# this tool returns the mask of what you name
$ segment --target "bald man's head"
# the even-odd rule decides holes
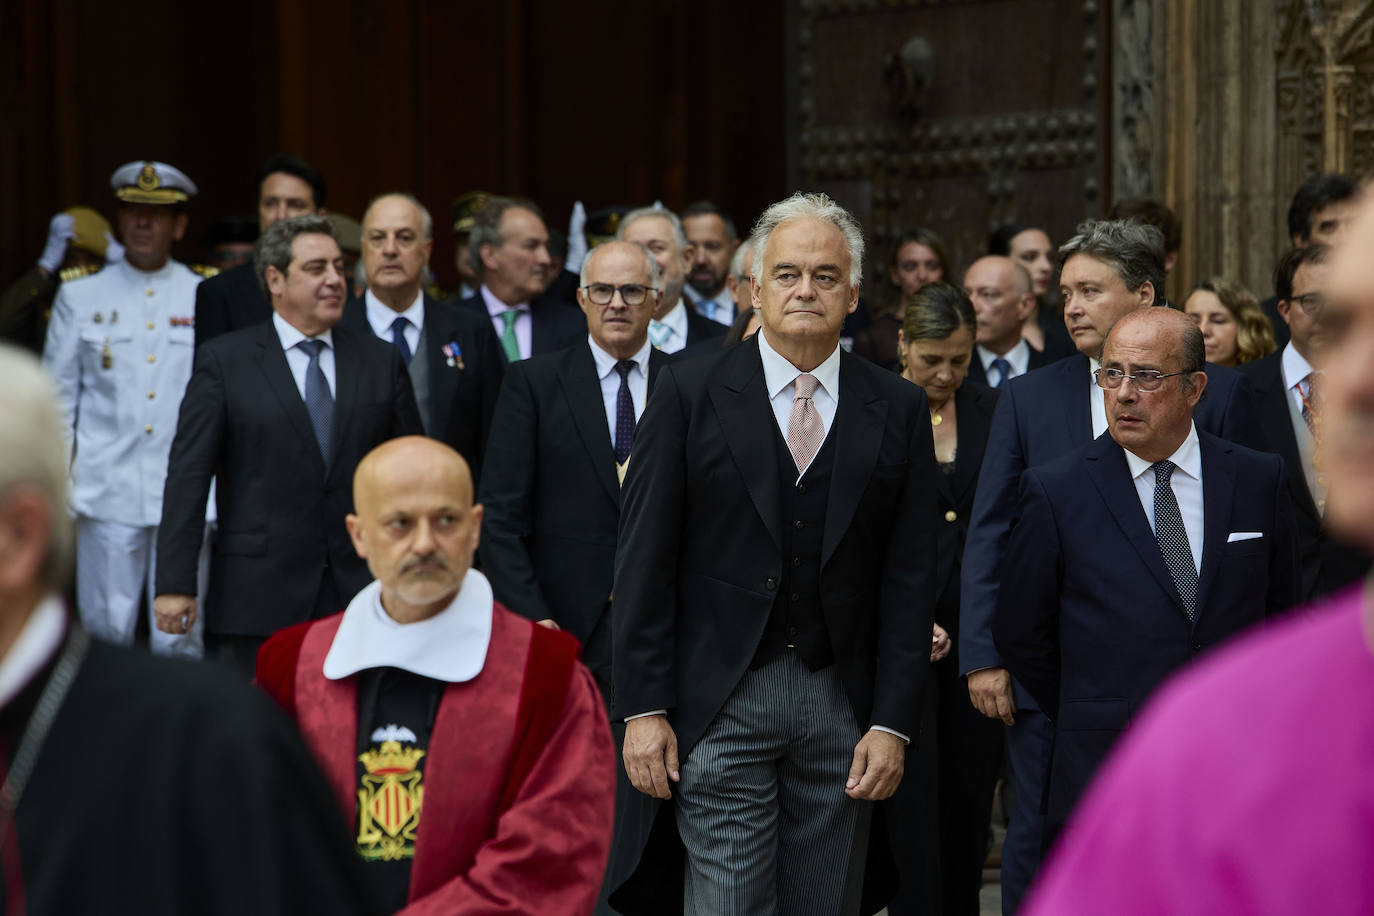
[[[440,441],[413,435],[384,443],[365,456],[355,471],[353,491],[355,511],[345,519],[356,550],[382,586],[382,604],[389,615],[403,623],[430,617],[446,608],[461,587],[479,542],[482,506],[473,504],[473,485],[468,465],[459,453]]]
[[[1207,386],[1202,335],[1194,320],[1177,310],[1161,307],[1140,309],[1122,316],[1113,326],[1103,347],[1099,379],[1104,382],[1104,406],[1111,436],[1118,444],[1151,463],[1171,457],[1189,436],[1193,424],[1192,411]],[[1111,380],[1111,374],[1123,373],[1130,378]]]

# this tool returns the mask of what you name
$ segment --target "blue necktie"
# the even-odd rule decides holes
[[[333,408],[334,400],[326,378],[320,365],[320,355],[326,345],[323,340],[311,339],[300,342],[297,346],[309,355],[309,362],[305,375],[305,403],[322,457],[327,465],[329,459]]]
[[[999,379],[994,387],[999,388],[1003,387],[1009,379],[1011,368],[1010,364],[1005,358],[997,357],[991,362],[991,368],[999,372]]]
[[[1156,479],[1154,498],[1156,537],[1167,566],[1174,580],[1190,621],[1196,621],[1196,598],[1198,575],[1178,503],[1170,483],[1172,473],[1176,466],[1170,461],[1166,460],[1152,464]]]
[[[617,395],[614,452],[616,463],[623,464],[628,460],[632,449],[636,423],[633,401],[628,382],[628,376],[637,364],[630,360],[622,360],[616,363],[615,368],[620,376],[620,383]]]
[[[391,325],[392,339],[399,351],[405,365],[409,369],[413,355],[404,333],[410,323],[404,316],[398,316]]]

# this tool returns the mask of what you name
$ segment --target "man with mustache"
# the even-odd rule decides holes
[[[198,189],[184,173],[166,163],[135,161],[119,167],[110,180],[118,203],[117,226],[125,248],[124,259],[97,274],[62,285],[55,300],[44,349],[44,365],[58,381],[59,403],[67,425],[77,542],[77,603],[82,622],[97,637],[117,644],[132,645],[141,609],[154,622],[150,598],[165,474],[181,397],[191,373],[194,350],[194,303],[201,277],[170,257],[174,243],[183,237],[187,226],[186,204]],[[165,633],[153,629],[149,641],[154,652],[198,658],[203,651],[199,627]],[[196,581],[196,560],[204,540],[204,507],[198,521],[186,531],[190,581]]]
[[[1301,600],[1309,600],[1329,594],[1361,578],[1370,569],[1367,557],[1328,534],[1324,527],[1328,486],[1317,455],[1321,432],[1324,370],[1329,366],[1328,353],[1336,341],[1326,311],[1329,250],[1326,245],[1315,243],[1287,251],[1275,271],[1277,309],[1290,331],[1290,340],[1273,354],[1244,365],[1242,371],[1255,389],[1256,404],[1270,449],[1284,458],[1298,521],[1302,564]]]
[[[615,758],[603,702],[572,637],[514,614],[495,601],[489,580],[469,566],[480,539],[483,507],[473,502],[473,484],[465,460],[446,444],[422,437],[405,437],[379,445],[359,463],[353,482],[354,510],[345,520],[354,547],[375,577],[339,614],[286,629],[263,645],[256,680],[296,719],[352,829],[355,845],[383,911],[590,914],[605,866],[613,816]]]
[[[392,437],[423,432],[406,368],[395,345],[338,326],[346,295],[342,256],[327,218],[315,215],[280,220],[263,233],[255,248],[254,265],[274,311],[270,321],[213,338],[201,346],[182,404],[171,450],[157,546],[156,625],[163,633],[185,633],[203,613],[209,652],[251,674],[261,642],[280,627],[337,612],[368,582],[367,569],[350,544],[342,520],[352,509],[350,485],[354,468],[368,450]],[[212,476],[216,481],[218,520],[206,590],[198,593],[194,560]]]
[[[1192,410],[1207,388],[1201,332],[1191,320],[1173,309],[1135,311],[1116,322],[1106,341],[1096,379],[1103,392],[1109,435],[1022,475],[1016,525],[1011,530],[994,625],[995,644],[1006,665],[1054,725],[1053,754],[1048,776],[1046,841],[1062,826],[1090,777],[1156,686],[1172,671],[1254,623],[1290,608],[1297,596],[1296,528],[1282,460],[1197,430]]]
[[[1029,693],[1013,681],[993,644],[992,629],[1006,549],[1006,538],[1015,518],[1017,488],[1023,472],[1089,443],[1108,429],[1102,390],[1094,382],[1102,342],[1117,320],[1135,311],[1160,304],[1165,280],[1163,235],[1156,229],[1132,221],[1086,221],[1060,250],[1064,321],[1079,353],[1013,379],[1001,390],[980,475],[962,567],[959,656],[973,704],[985,715],[1008,724],[1009,754],[1016,795],[1001,862],[1003,913],[1014,914],[1041,858],[1041,821],[1038,802],[1043,791],[1053,729]],[[1264,445],[1244,378],[1233,370],[1207,364],[1208,391],[1195,410],[1199,429],[1255,448]]]

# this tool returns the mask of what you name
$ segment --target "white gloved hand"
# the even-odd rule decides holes
[[[664,210],[665,208],[661,200],[656,199],[652,205],[652,209],[657,210]]]
[[[75,224],[74,217],[67,213],[61,212],[52,217],[44,250],[37,263],[39,267],[51,274],[57,273],[65,256],[68,243],[75,235]]]
[[[107,264],[116,262],[124,258],[124,248],[108,231],[104,234],[107,244],[107,249],[105,257]]]
[[[585,232],[585,226],[587,217],[583,202],[579,200],[574,203],[568,229],[566,253],[564,264],[564,269],[573,273],[579,273],[588,248]]]

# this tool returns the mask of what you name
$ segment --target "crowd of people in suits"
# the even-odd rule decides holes
[[[598,708],[576,713],[617,755],[614,820],[588,815],[578,874],[591,890],[556,898],[578,912],[977,914],[998,781],[1009,820],[1000,858],[1002,911],[1020,912],[1047,852],[1076,838],[1074,812],[1096,773],[1166,678],[1249,629],[1362,579],[1368,555],[1327,531],[1326,377],[1338,335],[1327,276],[1361,198],[1348,177],[1316,175],[1295,194],[1270,300],[1218,276],[1171,303],[1164,292],[1180,245],[1177,220],[1155,201],[1127,200],[1058,242],[1034,224],[1004,225],[960,272],[934,229],[901,232],[866,283],[863,227],[827,196],[800,194],[771,206],[746,234],[715,204],[575,212],[556,261],[544,212],[530,200],[473,192],[452,207],[462,293],[449,298],[432,286],[433,215],[406,191],[376,196],[358,224],[356,277],[328,211],[325,179],[296,155],[278,154],[256,175],[260,232],[251,260],[207,278],[171,258],[195,183],[167,163],[132,162],[113,173],[118,229],[95,236],[83,213],[55,216],[41,261],[0,299],[0,334],[39,352],[54,382],[70,465],[75,609],[85,630],[108,643],[133,644],[143,617],[154,653],[210,659],[259,682],[293,715],[351,815],[354,760],[337,756],[321,712],[332,662],[376,578],[387,615],[398,601],[358,526],[386,463],[396,497],[435,463],[465,522],[455,553],[477,553],[475,569],[437,605],[458,607],[474,589],[534,627],[575,637],[581,659],[496,617],[497,643],[585,674]],[[445,745],[443,694],[364,673],[396,663],[361,652],[356,731],[363,754],[420,754]],[[441,871],[413,879],[369,862],[371,881],[396,908],[443,884]],[[366,745],[372,725],[422,737]],[[604,746],[567,740],[563,752],[601,760]],[[452,685],[463,680],[438,663],[415,674]],[[64,261],[109,261],[59,282]],[[409,445],[419,436],[445,444],[442,455]],[[529,824],[516,843],[550,843]],[[596,806],[566,793],[555,804]]]

